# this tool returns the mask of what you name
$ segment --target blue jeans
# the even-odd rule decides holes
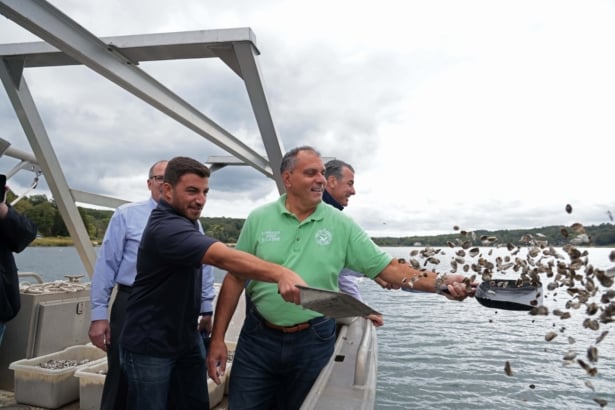
[[[3,336],[6,328],[6,324],[2,322],[0,322],[0,345],[2,344]]]
[[[326,365],[334,351],[336,325],[334,319],[322,318],[313,319],[310,328],[296,333],[287,334],[265,326],[253,306],[247,313],[239,338],[231,369],[229,392],[229,409],[235,410],[252,409],[275,409],[292,410],[300,407],[322,369]]]
[[[128,382],[128,397],[127,408],[134,410],[163,410],[167,408],[167,404],[174,409],[209,409],[209,401],[207,385],[207,376],[204,345],[200,343],[198,349],[176,358],[155,357],[136,353],[120,348],[120,359],[122,368],[126,375]]]

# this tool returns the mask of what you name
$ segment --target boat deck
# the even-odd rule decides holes
[[[28,405],[20,404],[16,403],[15,399],[15,395],[13,391],[0,390],[0,409],[27,409],[29,410],[40,409],[40,407],[33,407]],[[74,402],[60,408],[62,410],[79,410],[79,402],[78,400]]]
[[[0,409],[5,410],[11,409],[36,410],[40,410],[40,407],[34,407],[27,405],[20,404],[16,403],[14,393],[10,391],[0,390]],[[80,404],[79,400],[59,408],[59,410],[77,410],[80,408]],[[226,396],[222,401],[212,408],[212,410],[228,410],[228,405]]]

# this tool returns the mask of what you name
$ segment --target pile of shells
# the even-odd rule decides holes
[[[560,231],[565,240],[571,237],[570,230],[576,234],[565,246],[557,249],[550,245],[544,235],[523,235],[519,240],[519,245],[511,243],[500,244],[495,236],[484,235],[479,237],[473,232],[460,229],[458,225],[452,228],[460,234],[456,241],[447,243],[453,252],[450,261],[450,273],[462,272],[472,275],[466,282],[468,286],[477,278],[490,282],[498,273],[516,273],[518,286],[526,285],[541,286],[542,281],[546,281],[546,288],[552,297],[567,298],[564,309],[554,309],[551,313],[545,305],[536,306],[529,311],[530,315],[552,315],[562,320],[571,318],[574,311],[586,315],[582,323],[584,330],[599,332],[592,345],[587,348],[584,359],[577,356],[571,349],[563,355],[564,364],[575,363],[591,377],[598,375],[597,363],[599,358],[598,345],[608,335],[609,331],[600,328],[615,321],[615,289],[611,289],[615,281],[615,265],[607,270],[595,268],[589,261],[587,250],[580,250],[577,245],[591,246],[591,238],[581,223],[575,223],[568,227],[562,227]],[[447,252],[440,249],[428,247],[422,250],[412,250],[408,263],[416,269],[425,271],[428,264],[433,272]],[[504,256],[493,256],[494,248],[505,248],[509,253]],[[550,331],[545,334],[545,341],[550,342],[558,336],[558,332]],[[512,365],[507,361],[503,369],[508,376],[512,375]],[[606,400],[597,397],[593,400],[602,407],[607,405]],[[615,250],[609,254],[610,262],[615,263]],[[528,249],[526,256],[520,256],[521,247]],[[572,205],[566,205],[565,209],[567,213],[572,213]],[[484,255],[478,246],[489,247]],[[568,337],[569,344],[575,343],[574,338]],[[586,382],[586,386],[594,390],[590,382]]]
[[[89,359],[75,360],[66,359],[58,360],[53,359],[45,362],[38,363],[41,368],[55,370],[68,368],[77,366],[85,364],[89,362]]]

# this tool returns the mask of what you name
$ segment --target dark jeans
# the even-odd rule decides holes
[[[334,350],[336,325],[334,319],[320,318],[314,319],[310,328],[296,333],[283,333],[265,326],[254,307],[248,310],[240,335],[231,370],[229,392],[229,409],[237,410],[250,409],[275,409],[292,410],[300,407],[320,372],[332,355]]]
[[[167,408],[167,401],[172,402],[171,409],[209,409],[209,403],[204,345],[200,343],[195,351],[185,354],[178,358],[169,358],[148,356],[120,349],[122,366],[128,380],[128,408],[132,410],[163,410]]]
[[[2,341],[4,333],[6,328],[6,324],[1,322],[0,323],[0,346],[2,343]]]
[[[120,363],[119,342],[121,332],[124,324],[127,301],[130,292],[126,289],[119,289],[116,295],[111,311],[110,319],[111,337],[111,343],[107,348],[107,356],[108,368],[103,389],[101,404],[101,410],[122,410],[126,409],[127,392],[127,381],[125,376],[122,371]]]

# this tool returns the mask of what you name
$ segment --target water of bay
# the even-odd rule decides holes
[[[364,301],[384,314],[386,324],[377,330],[378,344],[378,382],[376,404],[377,410],[422,409],[594,409],[599,407],[594,398],[608,400],[608,407],[615,406],[615,331],[612,324],[602,324],[598,332],[583,328],[582,321],[586,317],[584,308],[572,312],[573,318],[562,320],[555,316],[531,316],[527,313],[486,308],[471,298],[463,302],[449,301],[438,295],[384,290],[368,279],[361,281],[360,286]],[[37,272],[47,281],[62,279],[64,274],[86,274],[74,248],[56,248],[30,247],[16,257],[19,270]],[[562,358],[570,349],[587,363],[586,351],[606,329],[610,332],[597,346],[599,350],[598,373],[594,378],[590,376],[576,363],[564,364]],[[611,249],[589,248],[589,260],[595,267],[605,269],[613,266],[608,257]],[[559,295],[545,293],[545,305],[551,308],[562,307],[571,296],[561,289]],[[430,267],[442,272],[451,268],[446,262],[453,253],[448,249],[442,249],[450,255],[440,256],[442,264]],[[392,256],[408,258],[411,248],[385,248]],[[545,341],[545,334],[550,331],[558,332],[558,336],[550,342]],[[505,375],[504,366],[508,360],[512,368],[512,376]],[[216,280],[221,280],[222,272],[216,271]]]

